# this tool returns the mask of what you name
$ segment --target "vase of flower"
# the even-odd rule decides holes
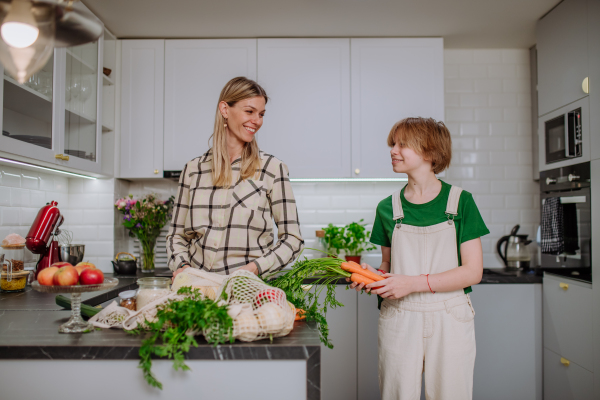
[[[156,195],[150,194],[140,200],[133,198],[133,194],[128,197],[116,200],[115,206],[123,215],[123,224],[129,231],[129,235],[138,239],[142,250],[140,255],[141,267],[142,272],[147,273],[153,272],[155,268],[155,247],[157,239],[163,226],[170,220],[173,207],[174,197],[172,196],[166,201],[159,200]]]

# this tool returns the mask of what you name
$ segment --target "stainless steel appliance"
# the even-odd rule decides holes
[[[510,235],[504,236],[497,242],[497,249],[498,253],[504,262],[507,270],[530,269],[531,256],[529,248],[527,247],[532,241],[528,239],[528,235],[524,234],[518,235],[518,231],[520,228],[520,224],[513,227]],[[505,247],[502,250],[502,244],[506,243]]]
[[[554,169],[566,166],[579,164],[590,161],[589,101],[587,97],[571,104],[549,113],[539,118],[539,171]]]
[[[541,202],[542,206],[541,217],[542,224],[541,233],[541,268],[591,268],[591,209],[590,186],[590,162],[583,163],[540,172]]]

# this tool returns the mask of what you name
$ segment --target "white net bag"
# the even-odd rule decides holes
[[[182,287],[190,286],[194,289],[197,288],[206,297],[212,300],[216,300],[217,291],[226,278],[226,276],[201,270],[194,268],[186,268],[177,275],[171,287],[171,290],[176,293]]]
[[[285,293],[280,289],[268,285],[249,271],[243,270],[238,270],[225,280],[219,289],[218,296],[229,304],[229,313],[233,319],[233,334],[236,339],[243,341],[251,341],[263,339],[269,337],[276,337],[285,336],[292,330],[295,316],[295,312],[287,301]]]

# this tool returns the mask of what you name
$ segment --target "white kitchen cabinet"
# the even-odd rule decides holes
[[[2,134],[0,138],[0,150],[4,152],[55,165],[64,169],[100,173],[101,169],[100,149],[102,126],[102,84],[103,36],[97,41],[78,46],[55,49],[53,55],[42,69],[35,74],[23,85],[19,84],[0,67],[2,96]],[[75,7],[89,13],[89,11],[83,4],[77,3]]]
[[[386,139],[393,125],[398,121],[407,117],[430,117],[440,121],[444,119],[443,40],[439,38],[384,38],[380,39],[351,39],[351,62],[352,159],[352,176],[363,178],[397,178],[402,176],[393,172]]]
[[[544,351],[544,400],[587,400],[594,399],[593,382],[593,374],[584,368],[545,348]]]
[[[593,352],[589,350],[593,348],[593,313],[592,308],[593,300],[592,284],[580,282],[555,275],[544,274],[544,347],[590,371],[594,370]]]
[[[357,291],[346,289],[348,285],[337,285],[335,289],[336,299],[345,306],[334,309],[330,309],[326,316],[329,328],[329,337],[335,348],[330,349],[321,344],[321,398],[329,400],[361,400],[362,398],[357,398],[357,328]],[[326,287],[321,293],[319,299],[324,300]]]
[[[548,14],[538,21],[536,29],[538,66],[538,115],[541,116],[584,97],[588,95],[582,89],[583,80],[588,76],[588,49],[587,0],[565,0],[559,4]]]
[[[471,296],[475,313],[475,333],[477,348],[474,372],[473,398],[491,400],[542,400],[542,284],[481,284],[473,287]]]
[[[256,80],[256,39],[225,39],[221,40],[165,40],[165,89],[164,118],[164,171],[182,170],[187,162],[207,151],[209,147],[209,139],[213,132],[216,108],[220,93],[224,85],[232,78],[242,76]]]
[[[313,178],[350,177],[351,134],[350,121],[350,39],[258,39],[258,81],[265,89],[270,99],[267,105],[263,126],[257,135],[259,146],[264,151],[277,157],[287,164],[292,178]]]
[[[378,329],[379,311],[377,307],[378,301],[378,297],[373,294],[362,293],[358,295],[358,325],[357,329],[358,339],[357,352],[358,350],[358,400],[366,399],[375,400],[380,399],[380,394],[378,374]]]
[[[163,128],[164,100],[164,40],[123,40],[122,45],[122,56],[121,105],[121,138],[120,173],[119,178],[163,178]]]

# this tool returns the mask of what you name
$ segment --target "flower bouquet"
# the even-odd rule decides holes
[[[117,210],[124,214],[122,222],[124,226],[128,229],[130,237],[137,237],[142,247],[143,272],[154,272],[154,261],[155,255],[154,250],[156,242],[162,228],[171,218],[174,200],[173,195],[167,201],[161,201],[153,194],[149,194],[141,200],[135,199],[131,194],[126,198],[119,199],[114,203]]]

